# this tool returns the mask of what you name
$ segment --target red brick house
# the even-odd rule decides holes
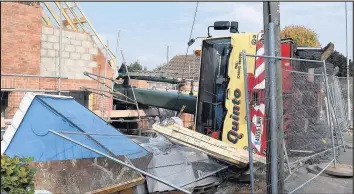
[[[57,78],[59,74],[59,28],[54,26],[45,25],[43,21],[43,9],[38,2],[31,3],[11,2],[1,2],[1,108],[2,126],[3,124],[3,119],[11,119],[16,111],[19,104],[26,91],[30,91],[46,93],[58,93],[59,87],[59,79]],[[65,28],[62,31],[62,51],[60,89],[63,95],[69,95],[74,97],[81,103],[94,111],[101,109],[101,96],[93,93],[86,92],[80,87],[99,88],[99,84],[95,81],[82,74],[86,71],[95,74],[103,75],[106,64],[106,60],[104,56],[93,38],[88,33]],[[107,114],[112,110],[112,99],[104,98],[104,108]],[[112,77],[114,70],[111,66],[107,65],[106,72],[106,77]],[[107,82],[108,85],[112,84]]]

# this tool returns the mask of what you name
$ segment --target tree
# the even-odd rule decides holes
[[[294,43],[299,46],[316,47],[317,47],[321,46],[319,40],[318,36],[314,31],[303,26],[295,25],[289,25],[291,26],[286,26],[280,33],[280,35],[282,39],[289,38],[293,39]]]
[[[339,71],[337,75],[339,77],[346,77],[347,75],[347,58],[343,55],[337,51],[334,51],[326,61],[327,62],[332,63],[336,68],[337,66],[339,67]],[[351,61],[349,63],[350,75],[352,78],[354,71],[353,62]]]
[[[144,67],[144,71],[147,71],[147,67],[145,65]]]
[[[142,67],[139,61],[138,60],[133,63],[130,63],[127,67],[129,71],[130,72],[134,72],[143,70],[142,69]]]
[[[158,71],[162,70],[162,68],[163,68],[168,64],[164,63],[163,63],[159,65],[153,70]]]

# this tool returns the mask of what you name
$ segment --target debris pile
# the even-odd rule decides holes
[[[231,165],[246,166],[248,158],[246,151],[228,147],[221,142],[189,130],[190,135],[194,137],[193,141],[175,136],[174,131],[186,135],[185,129],[181,127],[182,121],[177,117],[168,118],[160,123],[158,119],[153,128],[159,133],[154,137],[132,136],[126,136],[76,101],[72,97],[27,93],[24,97],[17,112],[14,117],[1,142],[1,152],[11,157],[17,155],[25,157],[35,157],[31,166],[38,168],[35,178],[35,190],[44,190],[55,193],[116,193],[127,189],[139,193],[153,193],[179,190],[185,193],[212,191],[223,181],[215,175]]]

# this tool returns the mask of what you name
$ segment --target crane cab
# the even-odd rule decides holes
[[[247,136],[247,126],[244,94],[249,91],[244,86],[243,66],[241,54],[243,50],[250,54],[256,54],[257,50],[257,44],[260,34],[254,33],[238,33],[237,22],[215,22],[213,26],[208,26],[208,37],[202,41],[201,56],[201,61],[199,87],[197,102],[197,110],[195,116],[195,128],[198,132],[209,135],[230,144],[234,145],[239,148],[245,149],[248,145]],[[226,37],[212,37],[209,32],[209,27],[214,27],[215,30],[223,30],[230,29],[231,35]],[[252,56],[247,59],[247,72],[252,75],[255,73],[255,66],[256,60]],[[264,119],[258,119],[262,123],[259,125],[262,131]]]

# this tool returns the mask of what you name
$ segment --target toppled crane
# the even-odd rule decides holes
[[[244,82],[241,58],[240,53],[244,50],[250,54],[264,55],[263,33],[238,33],[238,26],[237,22],[217,22],[213,26],[215,30],[226,30],[230,29],[231,36],[227,37],[209,37],[204,39],[202,43],[201,58],[200,76],[198,97],[177,93],[150,90],[144,89],[134,88],[137,101],[140,104],[159,107],[178,111],[184,105],[186,105],[185,112],[195,114],[196,120],[195,127],[197,132],[213,137],[237,148],[243,150],[248,150],[247,135],[247,129],[244,93],[248,91],[252,97],[251,118],[253,118],[252,129],[253,143],[252,147],[255,153],[261,157],[265,157],[266,145],[259,142],[266,142],[265,117],[265,103],[263,98],[265,89],[265,67],[264,60],[248,59],[248,81],[249,89],[244,88]],[[291,39],[285,39],[281,41],[282,57],[318,60],[324,60],[330,56],[335,46],[330,42],[325,48],[315,48],[297,47]],[[323,70],[323,66],[320,64],[282,60],[281,64],[283,70],[283,90],[284,94],[291,93],[304,85],[292,83],[298,78],[291,71],[319,72]],[[289,112],[294,112],[294,109],[288,110],[288,104],[293,102],[293,98],[289,97],[284,100],[284,131],[292,130],[295,117],[297,121],[305,118],[301,110],[297,115],[287,116]],[[115,88],[128,96],[132,97],[132,88],[126,80],[122,85],[116,85]],[[314,96],[318,91],[311,90],[310,86],[313,81],[309,79],[301,83],[306,85]],[[315,120],[319,118],[319,110],[314,110],[311,116]],[[163,78],[158,81],[172,83],[178,83],[175,79],[171,80]],[[326,67],[329,73],[333,73],[333,65],[329,63]],[[303,103],[317,103],[315,97],[311,100],[303,101]],[[164,129],[155,125],[155,129],[160,132]],[[125,72],[121,71],[121,78],[124,78]],[[165,127],[166,132],[171,129]],[[150,78],[144,76],[145,80]],[[306,106],[306,104],[302,104],[299,106]],[[192,38],[191,44],[195,41]]]

